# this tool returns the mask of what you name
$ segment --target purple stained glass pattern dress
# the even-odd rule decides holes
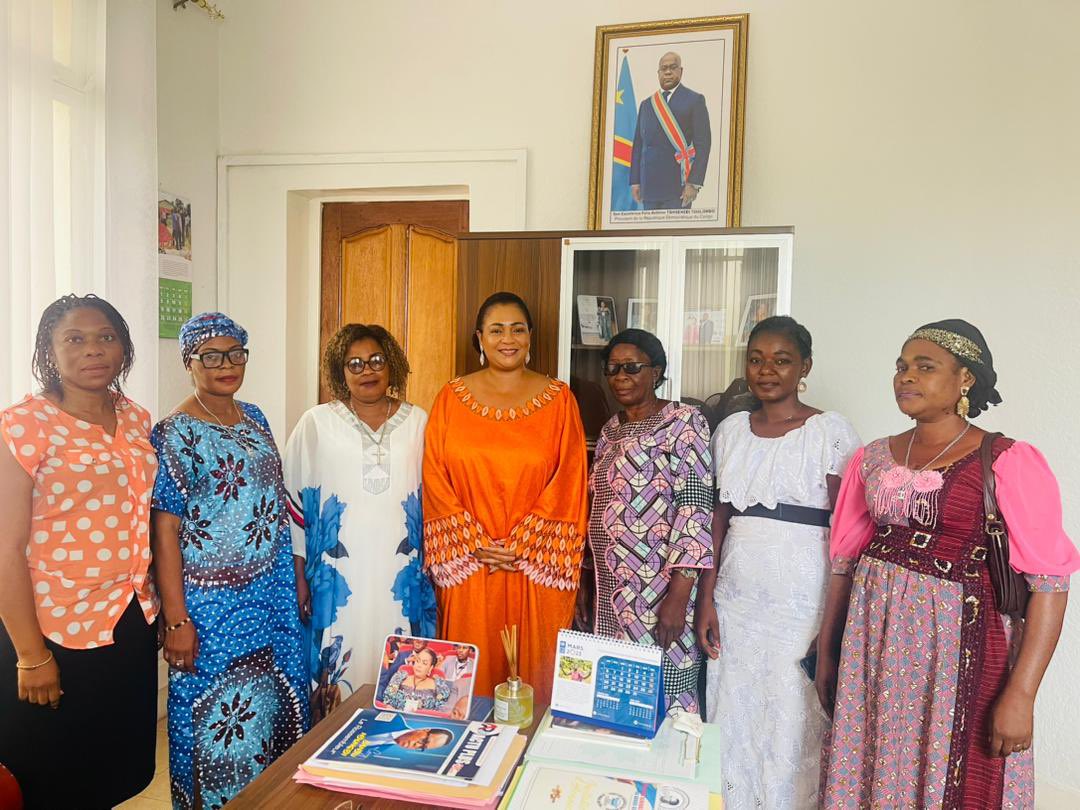
[[[622,422],[619,413],[606,423],[598,440],[590,480],[592,499],[588,537],[596,565],[597,591],[594,632],[653,645],[657,614],[674,568],[702,569],[712,567],[711,521],[713,496],[708,427],[701,413],[693,407],[671,402],[651,417],[635,422]],[[665,650],[664,676],[667,710],[679,707],[698,713],[697,681],[701,658],[692,632],[696,583],[687,604],[685,625],[678,639]]]

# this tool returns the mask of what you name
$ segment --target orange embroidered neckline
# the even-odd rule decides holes
[[[550,380],[549,384],[530,400],[519,406],[505,409],[484,405],[477,400],[460,377],[451,380],[448,384],[460,402],[473,413],[479,416],[497,421],[511,421],[527,417],[538,411],[546,405],[554,401],[555,396],[561,391],[565,384],[558,380]]]

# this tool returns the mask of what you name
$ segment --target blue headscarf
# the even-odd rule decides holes
[[[190,363],[191,356],[198,346],[213,338],[224,336],[233,337],[246,347],[248,339],[248,332],[229,317],[219,312],[206,312],[192,317],[181,326],[179,333],[179,340],[183,364],[186,368]]]

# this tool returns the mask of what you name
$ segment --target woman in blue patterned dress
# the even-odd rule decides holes
[[[174,809],[219,808],[302,736],[308,725],[308,707],[294,571],[281,462],[266,418],[256,406],[232,399],[244,380],[247,333],[221,313],[206,313],[188,320],[179,333],[183,360],[193,379],[195,392],[154,428],[151,438],[161,463],[153,498],[153,546],[156,581],[162,598],[165,629],[164,656],[171,669],[168,704],[171,790]]]

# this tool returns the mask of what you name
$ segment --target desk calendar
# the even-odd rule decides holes
[[[557,716],[582,719],[595,725],[616,729],[650,738],[655,734],[663,717],[662,651],[658,647],[641,645],[609,638],[564,630],[559,632],[551,704],[552,713]]]

